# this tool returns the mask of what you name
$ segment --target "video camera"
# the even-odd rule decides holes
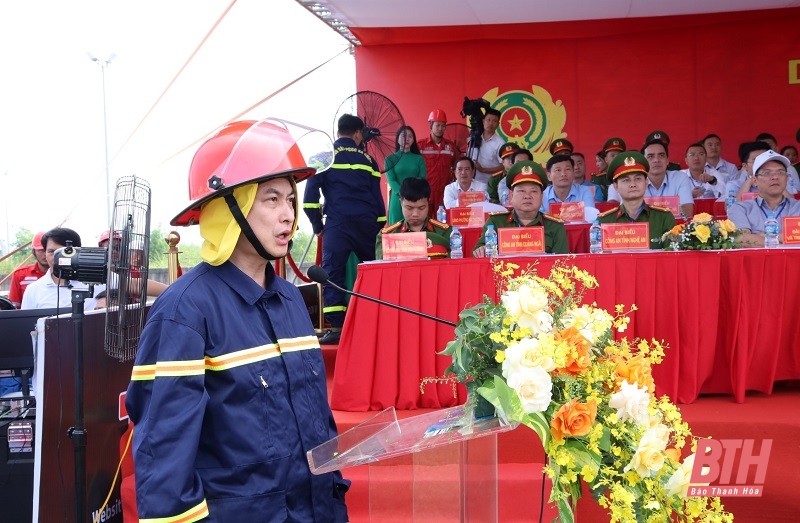
[[[460,115],[465,118],[469,117],[470,130],[470,147],[479,148],[481,144],[482,137],[484,130],[483,123],[484,111],[491,108],[491,104],[486,100],[482,98],[474,99],[470,99],[465,96]]]

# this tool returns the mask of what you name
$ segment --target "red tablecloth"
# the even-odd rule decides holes
[[[574,264],[595,274],[601,287],[587,293],[585,299],[611,311],[616,303],[638,305],[625,336],[663,339],[669,346],[664,362],[654,369],[658,395],[665,394],[682,403],[693,402],[700,393],[731,393],[737,402],[743,402],[747,390],[770,393],[775,380],[800,379],[800,323],[795,319],[800,306],[800,249],[752,250],[721,252],[656,252],[580,255],[573,258]],[[463,388],[455,398],[449,385],[430,385],[420,394],[420,379],[442,375],[450,359],[436,354],[453,338],[453,328],[354,297],[350,303],[338,351],[331,401],[334,409],[353,411],[378,410],[391,406],[401,409],[450,407],[464,401]],[[484,294],[496,294],[489,259],[466,259],[392,263],[361,264],[354,290],[455,322],[460,311],[479,302]],[[545,275],[558,256],[539,256],[540,273]],[[513,262],[522,264],[535,258],[515,258]]]
[[[565,225],[570,253],[589,253],[589,235],[590,223],[571,223]],[[482,227],[461,227],[464,250],[464,257],[472,257],[472,251],[481,235]]]

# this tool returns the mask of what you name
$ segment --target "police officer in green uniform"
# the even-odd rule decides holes
[[[376,237],[376,259],[382,259],[382,238],[383,234],[414,232],[425,231],[427,236],[428,254],[429,258],[445,258],[449,256],[450,235],[453,229],[447,224],[428,218],[428,211],[429,199],[431,191],[430,186],[424,178],[408,178],[401,183],[399,194],[404,219],[382,229]]]
[[[508,142],[500,147],[498,154],[503,168],[504,169],[493,174],[489,179],[487,183],[487,193],[491,202],[498,204],[500,203],[498,187],[500,183],[504,178],[506,174],[513,164],[514,155],[520,148],[516,143]]]
[[[603,147],[603,157],[607,165],[609,165],[615,157],[626,149],[626,143],[620,138],[615,137],[607,140]],[[603,201],[608,200],[608,187],[612,182],[611,177],[606,174],[610,171],[607,169],[606,171],[592,174],[591,177],[591,182],[600,186],[603,196]]]
[[[568,246],[566,230],[562,221],[557,218],[539,212],[542,205],[542,197],[546,175],[545,171],[539,164],[532,161],[519,161],[513,165],[506,177],[506,182],[510,190],[510,202],[515,209],[511,211],[501,212],[491,214],[484,227],[481,235],[473,250],[473,257],[485,257],[485,235],[488,224],[494,225],[496,230],[507,227],[517,227],[544,226],[545,252],[550,253],[563,254],[568,253]]]
[[[569,156],[573,154],[574,148],[573,144],[567,139],[559,138],[561,139],[554,140],[549,147],[549,151],[552,156],[561,155],[565,155]]]
[[[656,130],[647,135],[645,141],[645,145],[655,140],[661,141],[669,147],[670,141],[670,136],[665,132],[660,130]],[[670,161],[667,167],[667,171],[674,171],[681,170],[680,164]]]
[[[614,208],[600,214],[598,218],[600,223],[616,223],[649,222],[650,249],[659,249],[663,247],[660,241],[662,235],[674,227],[676,223],[673,214],[667,209],[647,205],[644,201],[644,196],[648,185],[647,174],[650,168],[649,163],[643,155],[636,151],[625,151],[615,157],[609,165],[608,172],[622,201],[619,207]]]

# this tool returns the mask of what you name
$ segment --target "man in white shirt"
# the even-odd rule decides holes
[[[694,206],[694,200],[692,196],[692,184],[684,173],[677,171],[666,171],[669,160],[668,146],[659,140],[652,140],[647,142],[641,151],[649,163],[647,187],[644,197],[678,196],[682,214],[688,217],[693,216]],[[608,192],[608,200],[621,201],[619,194],[612,184]]]
[[[469,157],[463,157],[456,161],[455,168],[456,181],[453,182],[445,187],[444,198],[444,204],[447,209],[459,207],[458,196],[460,192],[480,191],[484,193],[484,198],[488,197],[486,184],[475,180],[475,163]]]
[[[505,142],[496,132],[500,122],[501,112],[492,108],[487,108],[483,118],[483,123],[484,131],[482,135],[479,147],[472,147],[477,144],[469,144],[472,149],[472,156],[476,171],[475,177],[477,181],[487,184],[490,177],[495,173],[503,169],[498,156],[499,150]]]
[[[706,153],[706,161],[705,165],[706,169],[713,169],[721,173],[725,177],[724,182],[726,183],[730,180],[736,180],[739,176],[739,170],[735,165],[721,158],[721,152],[722,146],[720,137],[712,132],[704,138],[701,143]]]
[[[720,196],[725,189],[725,181],[727,177],[712,167],[709,166],[706,161],[707,155],[705,147],[700,143],[688,145],[686,152],[686,163],[688,168],[681,171],[686,174],[692,185],[692,194],[693,198],[716,198]]]
[[[42,235],[42,243],[49,268],[45,275],[28,286],[22,300],[21,309],[33,309],[71,307],[71,296],[72,290],[87,290],[88,286],[81,282],[60,279],[53,274],[54,260],[55,251],[66,246],[68,241],[72,243],[72,247],[81,247],[81,238],[74,230],[66,228],[54,228]],[[84,307],[85,311],[93,310],[96,306],[96,298],[89,297],[85,300]],[[94,296],[105,290],[105,285],[94,285]]]

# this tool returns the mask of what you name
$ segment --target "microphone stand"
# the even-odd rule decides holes
[[[348,294],[350,294],[363,299],[387,306],[428,319],[455,327],[457,324],[453,322],[411,309],[375,298],[363,294],[348,290],[340,286],[329,280],[320,283],[325,283],[329,284],[338,290]]]

